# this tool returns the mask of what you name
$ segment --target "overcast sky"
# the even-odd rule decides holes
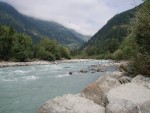
[[[15,7],[18,11],[26,15],[34,17],[45,20],[58,22],[59,23],[69,28],[71,28],[83,34],[90,35],[92,35],[96,33],[102,26],[106,24],[106,22],[116,14],[117,14],[132,8],[136,6],[141,3],[142,3],[142,0],[0,0],[8,3]]]

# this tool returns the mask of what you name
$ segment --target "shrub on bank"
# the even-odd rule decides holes
[[[118,49],[118,50],[114,52],[113,57],[114,60],[122,60],[123,58],[123,53],[121,49]]]

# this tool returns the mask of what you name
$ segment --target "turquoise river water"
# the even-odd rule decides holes
[[[38,109],[44,102],[54,98],[57,96],[61,96],[64,94],[71,93],[73,94],[81,92],[88,84],[94,82],[97,78],[103,74],[99,72],[93,73],[79,73],[80,70],[88,69],[89,66],[94,65],[99,63],[101,61],[95,60],[90,60],[86,62],[61,63],[59,64],[42,65],[24,66],[16,67],[12,67],[0,68],[0,113],[36,113]],[[110,61],[103,61],[101,62],[105,64],[109,62]],[[69,72],[76,72],[71,75],[69,75]],[[115,69],[110,69],[107,71],[112,71]]]

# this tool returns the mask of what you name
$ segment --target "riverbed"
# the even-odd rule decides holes
[[[105,72],[94,72],[90,71],[85,73],[81,73],[80,70],[87,70],[91,65],[106,64],[106,65],[110,63],[110,61],[106,60],[85,60],[87,61],[66,62],[60,62],[62,63],[57,62],[57,64],[39,65],[24,66],[10,67],[0,68],[0,113],[36,113],[39,107],[46,101],[54,98],[57,96],[61,96],[65,94],[70,93],[75,94],[80,92],[89,84],[93,82],[99,78],[99,76],[103,75]],[[111,67],[106,70],[107,72],[111,72],[117,70],[117,68],[115,67]],[[71,74],[68,73],[71,72]]]

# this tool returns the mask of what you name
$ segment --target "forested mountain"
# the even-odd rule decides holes
[[[70,45],[71,44],[79,46],[85,42],[85,40],[81,37],[77,37],[79,36],[73,33],[73,32],[61,25],[55,22],[49,21],[51,22],[45,21],[44,21],[36,19],[20,14],[16,9],[9,5],[5,3],[1,2],[0,3],[0,24],[2,25],[11,26],[18,32],[27,34],[31,36],[33,40],[33,42],[39,42],[40,38],[43,37],[48,37],[48,38],[57,40],[60,44]],[[84,37],[83,34],[82,36]]]
[[[86,43],[82,49],[89,55],[96,55],[108,53],[112,53],[116,50],[117,50],[120,44],[123,40],[128,34],[129,32],[129,28],[131,21],[131,20],[134,16],[134,14],[138,8],[139,7],[135,7],[137,8],[131,9],[122,13],[116,15],[111,19],[107,22],[107,24],[102,27],[90,40]]]
[[[31,37],[27,35],[22,33],[18,33],[11,27],[4,26],[0,25],[0,62],[1,60],[14,61],[23,61],[21,62],[28,61],[32,61],[33,59],[46,60],[50,61],[55,60],[59,60],[63,58],[71,59],[70,58],[69,49],[64,46],[58,44],[55,40],[51,40],[47,38],[42,38],[39,43],[35,44],[32,43],[32,41]]]

